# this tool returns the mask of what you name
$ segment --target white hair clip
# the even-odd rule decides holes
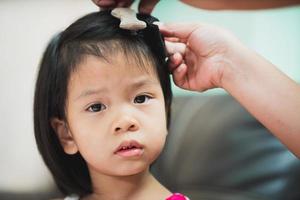
[[[119,18],[121,22],[120,23],[119,27],[123,29],[132,30],[138,30],[143,29],[147,27],[147,24],[143,21],[137,19],[135,11],[129,8],[114,8],[111,12],[111,13],[114,17]]]

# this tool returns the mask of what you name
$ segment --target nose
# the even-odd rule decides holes
[[[133,132],[138,130],[139,128],[139,124],[137,120],[132,116],[127,115],[123,115],[118,119],[114,125],[114,133],[120,133]]]

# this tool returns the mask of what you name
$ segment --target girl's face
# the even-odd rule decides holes
[[[159,81],[150,64],[146,66],[146,70],[140,67],[127,64],[125,56],[119,55],[113,61],[109,63],[100,58],[92,56],[87,56],[85,60],[78,66],[76,70],[71,76],[68,87],[68,95],[66,108],[67,112],[67,124],[57,119],[52,120],[52,124],[57,133],[65,152],[69,154],[73,154],[79,152],[86,161],[91,174],[99,174],[117,176],[132,175],[147,170],[149,166],[157,157],[160,153],[164,145],[167,132],[166,123],[165,106],[163,94]]]

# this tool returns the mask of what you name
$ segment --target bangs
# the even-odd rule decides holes
[[[66,45],[62,48],[61,55],[63,59],[66,66],[70,66],[72,71],[76,71],[78,65],[85,61],[86,56],[90,55],[98,57],[104,60],[105,62],[113,64],[115,59],[118,55],[122,55],[128,67],[138,67],[143,71],[149,74],[153,74],[157,75],[156,63],[151,51],[147,45],[142,41],[135,38],[125,38],[120,39],[115,39],[99,41],[72,42]]]

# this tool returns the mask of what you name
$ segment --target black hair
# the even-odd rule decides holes
[[[86,55],[94,55],[108,60],[117,51],[122,51],[126,57],[128,55],[134,56],[135,60],[142,63],[144,59],[150,60],[154,65],[164,96],[167,120],[167,127],[169,126],[172,96],[169,72],[167,67],[165,50],[163,38],[159,32],[158,27],[151,23],[157,20],[151,16],[139,14],[136,16],[147,23],[147,28],[139,31],[130,31],[119,28],[119,19],[113,17],[109,11],[102,11],[89,14],[77,20],[66,29],[54,37],[48,45],[44,53],[41,61],[35,88],[34,105],[34,129],[36,141],[39,151],[44,161],[52,174],[55,181],[58,187],[63,194],[68,195],[73,193],[83,196],[92,192],[92,188],[91,181],[86,163],[80,154],[70,155],[65,153],[54,130],[51,125],[51,119],[56,118],[66,121],[65,107],[66,103],[68,83],[71,74]],[[118,50],[114,49],[114,45],[118,45]]]

